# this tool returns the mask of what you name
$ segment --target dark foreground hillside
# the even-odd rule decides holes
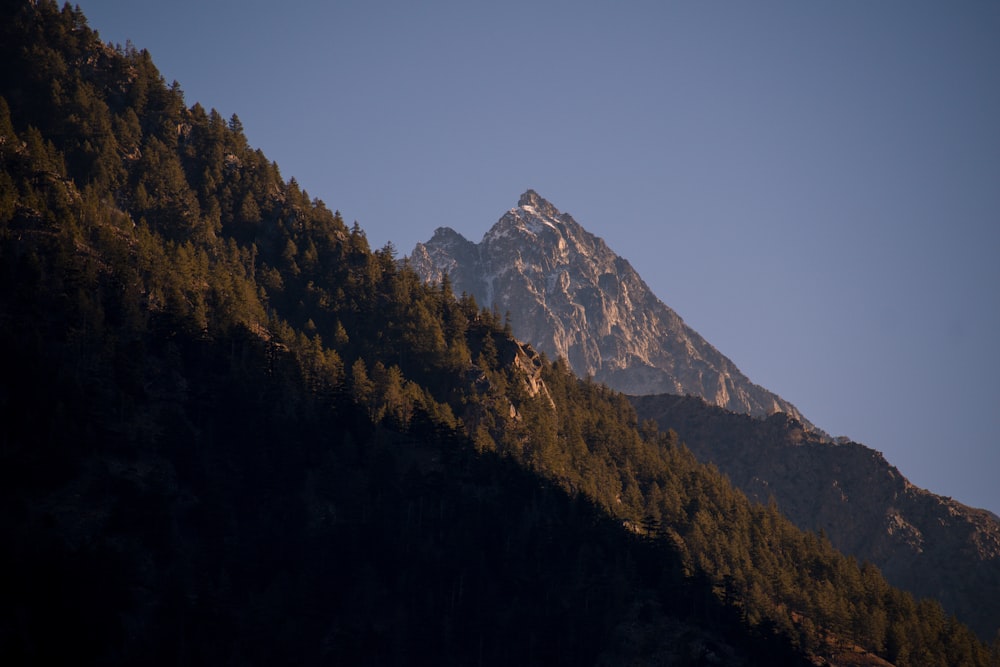
[[[4,3],[0,32],[0,342],[3,372],[0,393],[0,658],[3,664],[807,664],[986,665],[994,658],[969,630],[928,600],[921,601],[888,586],[876,568],[842,557],[822,537],[797,530],[771,506],[753,505],[714,469],[699,465],[675,435],[640,425],[625,397],[572,376],[566,365],[537,355],[467,297],[455,297],[446,281],[430,288],[395,262],[391,246],[372,252],[359,225],[349,226],[246,143],[239,120],[185,104],[179,85],[166,86],[147,52],[104,46],[79,10],[43,2]]]
[[[707,581],[673,576],[680,563],[670,548],[629,534],[582,496],[573,497],[500,456],[477,456],[468,440],[416,414],[407,434],[373,426],[361,409],[325,401],[306,391],[293,359],[238,331],[217,341],[146,336],[128,361],[151,369],[144,381],[164,385],[141,393],[116,384],[112,367],[75,378],[53,354],[3,340],[16,353],[8,376],[17,390],[4,396],[3,533],[6,537],[0,581],[5,592],[0,639],[4,664],[415,664],[623,664],[635,653],[686,665],[715,654],[727,664],[797,660],[788,640],[749,632],[736,613],[714,597]],[[89,367],[100,361],[88,355],[76,358]]]

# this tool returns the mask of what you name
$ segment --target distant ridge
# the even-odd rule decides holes
[[[973,508],[913,485],[875,449],[842,438],[834,442],[803,431],[799,424],[778,414],[763,421],[713,407],[696,398],[662,395],[631,397],[640,419],[652,419],[664,429],[672,427],[700,461],[713,464],[752,500],[765,503],[774,498],[782,512],[804,531],[823,531],[840,551],[877,565],[891,583],[922,597],[934,597],[988,641],[1000,631],[1000,522],[993,512]]]

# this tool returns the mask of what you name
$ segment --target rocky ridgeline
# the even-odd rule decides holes
[[[449,228],[438,228],[430,241],[417,245],[409,257],[410,264],[427,281],[438,281],[447,273],[455,292],[472,294],[480,304],[510,315],[516,337],[528,341],[551,358],[565,357],[579,377],[588,376],[628,394],[672,393],[697,395],[720,407],[757,416],[783,412],[807,423],[792,404],[750,381],[730,360],[720,353],[655,296],[629,263],[611,250],[604,241],[585,230],[570,215],[562,213],[531,189],[475,244]]]
[[[752,499],[766,504],[773,498],[783,513],[803,530],[823,531],[840,551],[878,566],[890,582],[921,597],[934,597],[989,642],[1000,628],[1000,520],[990,512],[973,508],[914,486],[875,449],[844,439],[833,441],[804,429],[801,423],[783,414],[760,420],[720,409],[694,397],[662,395],[631,397],[641,419],[653,419],[664,429],[672,427],[700,461],[713,463]]]

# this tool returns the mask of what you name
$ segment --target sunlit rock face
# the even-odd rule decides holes
[[[506,212],[477,245],[449,228],[439,228],[428,242],[416,245],[408,261],[426,281],[439,281],[447,273],[455,293],[465,292],[474,296],[480,305],[494,308],[501,314],[509,314],[515,335],[553,358],[564,357],[579,376],[589,376],[627,394],[694,394],[719,407],[760,417],[783,411],[807,424],[793,405],[750,381],[733,363],[707,342],[653,294],[628,261],[616,254],[601,240],[530,189],[521,196],[517,206]]]

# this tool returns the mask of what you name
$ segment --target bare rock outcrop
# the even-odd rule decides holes
[[[439,228],[428,242],[416,245],[408,261],[426,281],[438,281],[447,274],[456,293],[465,292],[474,296],[479,304],[510,314],[514,333],[550,357],[565,357],[574,371],[629,394],[673,393],[697,395],[720,407],[757,416],[785,412],[808,424],[792,404],[750,381],[738,368],[656,297],[628,262],[612,251],[602,239],[586,231],[570,215],[562,213],[531,189],[475,244],[449,228]]]

